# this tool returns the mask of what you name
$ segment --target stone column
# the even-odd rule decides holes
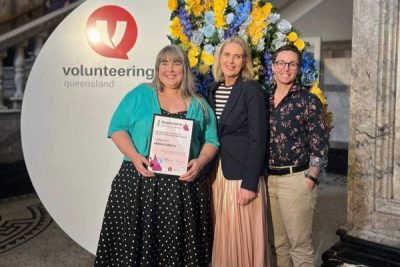
[[[349,158],[347,222],[338,232],[342,240],[323,255],[324,266],[329,266],[336,261],[373,266],[400,266],[400,109],[400,56],[398,52],[400,43],[400,29],[399,12],[400,0],[354,0],[352,52],[350,107]]]
[[[6,52],[2,51],[4,52],[0,52],[0,110],[3,110],[7,108],[4,105],[4,85],[3,87],[4,81],[4,72],[3,59],[6,55]]]

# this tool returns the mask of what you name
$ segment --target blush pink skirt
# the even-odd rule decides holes
[[[212,183],[212,207],[214,230],[214,236],[212,256],[212,266],[215,267],[227,266],[232,267],[265,267],[269,266],[268,260],[267,211],[266,183],[264,177],[260,177],[258,192],[258,197],[245,207],[238,204],[238,195],[240,188],[241,180],[228,180],[223,177],[220,160],[219,162],[214,181]]]

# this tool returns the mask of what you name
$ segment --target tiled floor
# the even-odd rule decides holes
[[[0,254],[0,267],[20,267],[27,266],[31,267],[63,266],[84,267],[93,265],[94,256],[82,248],[67,236],[53,221],[41,232],[31,239],[19,245]],[[345,223],[346,213],[346,199],[347,195],[346,186],[346,177],[341,175],[327,174],[323,180],[319,187],[319,199],[314,224],[314,242],[316,250],[317,263],[316,266],[320,265],[320,255],[339,240],[335,233],[339,226]],[[6,202],[0,202],[0,238],[2,234],[2,219],[4,219],[4,211],[15,210],[15,202],[11,200]]]

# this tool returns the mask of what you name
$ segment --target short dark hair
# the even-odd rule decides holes
[[[280,52],[286,51],[290,51],[295,52],[298,58],[298,62],[300,66],[301,65],[301,61],[302,55],[301,53],[295,45],[291,44],[287,44],[279,48],[273,53],[272,58],[272,62],[275,63],[277,57]]]

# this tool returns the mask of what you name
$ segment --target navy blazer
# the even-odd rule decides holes
[[[220,158],[224,177],[229,180],[242,180],[241,187],[256,192],[258,191],[258,184],[260,176],[264,174],[265,167],[267,139],[267,113],[265,92],[259,84],[255,81],[244,81],[239,77],[234,84],[226,105],[221,115],[218,125],[218,133],[220,144]],[[211,105],[215,111],[215,104],[214,100],[215,92],[218,88],[220,84],[215,82],[210,87],[208,98]]]

